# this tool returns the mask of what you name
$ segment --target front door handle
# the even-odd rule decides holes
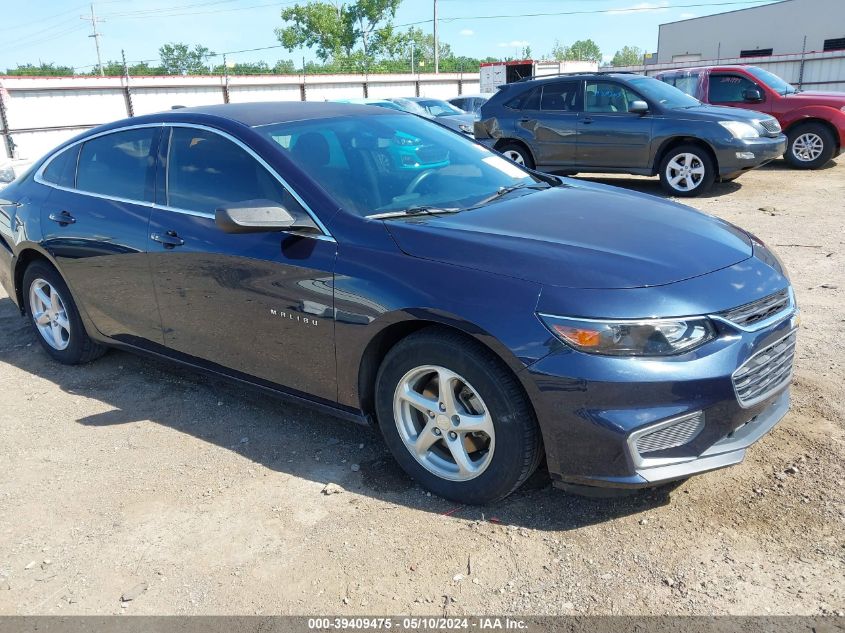
[[[53,213],[49,214],[48,218],[52,221],[56,222],[61,226],[66,226],[75,223],[76,219],[67,211],[64,210],[59,213]]]
[[[163,244],[164,248],[171,249],[177,246],[180,246],[184,244],[184,240],[179,237],[175,231],[168,231],[164,233],[152,233],[149,237],[153,240]]]
[[[581,119],[582,123],[587,124],[591,124],[593,121],[593,119],[589,117],[584,117],[586,118]]]

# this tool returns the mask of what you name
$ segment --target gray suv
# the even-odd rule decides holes
[[[766,114],[707,105],[671,86],[646,76],[624,73],[589,73],[527,80],[505,85],[481,108],[479,121],[474,124],[476,139],[516,162],[541,171],[565,174],[581,172],[659,175],[664,189],[675,196],[694,196],[705,192],[715,180],[728,181],[783,154],[787,142],[776,119]]]

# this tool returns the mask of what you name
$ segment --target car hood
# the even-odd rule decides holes
[[[802,91],[784,96],[783,99],[789,102],[800,106],[811,105],[823,105],[836,108],[840,108],[845,106],[845,92],[804,91]]]
[[[739,108],[704,104],[688,108],[672,110],[682,116],[686,115],[690,118],[718,121],[735,120],[750,123],[754,121],[764,120],[773,118],[771,115],[761,112]]]
[[[467,114],[441,116],[433,119],[449,127],[457,129],[460,124],[468,125],[470,129],[472,129],[475,121],[478,119],[477,115],[467,113]]]
[[[574,288],[631,288],[663,285],[702,275],[743,261],[753,254],[748,235],[729,224],[681,205],[643,194],[630,193],[614,187],[594,184],[570,184],[562,186],[503,199],[485,206],[451,215],[427,216],[387,220],[385,224],[401,250],[410,256],[550,285]]]

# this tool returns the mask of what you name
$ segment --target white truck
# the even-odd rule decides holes
[[[507,83],[511,83],[527,77],[538,77],[573,72],[592,72],[598,70],[598,63],[586,61],[553,61],[533,60],[522,60],[482,63],[480,69],[480,93],[491,93],[496,92],[499,86]]]

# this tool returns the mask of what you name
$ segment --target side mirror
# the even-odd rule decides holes
[[[646,101],[640,100],[633,100],[629,105],[628,112],[634,114],[643,115],[649,111],[649,107]]]
[[[763,96],[760,90],[756,88],[752,88],[750,89],[745,89],[743,92],[743,97],[744,101],[749,102],[759,102],[763,101]]]
[[[215,211],[215,223],[223,231],[229,233],[248,233],[296,230],[310,232],[318,231],[317,227],[310,218],[298,218],[278,203],[268,200],[259,199],[240,202],[219,208]]]

